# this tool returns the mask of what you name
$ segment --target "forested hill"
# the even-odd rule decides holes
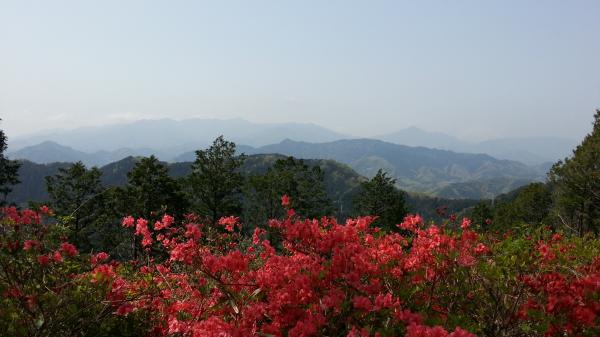
[[[241,145],[236,148],[238,153],[255,154],[282,154],[304,159],[329,159],[346,164],[365,177],[372,178],[380,167],[396,180],[397,187],[404,190],[448,198],[491,198],[533,181],[544,180],[550,165],[529,166],[516,161],[502,160],[483,154],[464,153],[420,147],[405,146],[372,139],[348,139],[329,142],[313,143],[286,140],[276,144],[259,147]],[[153,154],[163,161],[178,162],[194,161],[196,155],[195,151],[189,151],[177,156],[175,148],[168,152],[140,148],[136,149],[124,148],[113,151],[84,152],[52,142],[45,142],[40,144],[22,149],[11,154],[11,158],[20,158],[38,163],[67,162],[81,161],[88,166],[98,166],[109,165],[129,156],[149,156]]]
[[[304,160],[307,165],[312,166],[318,165],[323,172],[325,189],[336,211],[342,214],[347,214],[352,207],[352,200],[360,188],[360,183],[368,180],[347,165],[332,160],[316,159]],[[70,167],[71,163],[38,164],[23,160],[19,172],[21,184],[15,185],[12,192],[8,196],[9,202],[21,205],[25,205],[30,201],[44,202],[48,199],[44,178],[56,174],[60,168]],[[433,218],[437,216],[435,210],[441,207],[448,207],[448,212],[458,212],[477,203],[475,199],[453,200],[410,193],[405,195],[410,212],[418,213],[428,218]],[[124,186],[127,182],[127,174],[139,160],[139,157],[128,157],[119,161],[100,167],[102,183],[106,186]],[[264,173],[277,159],[285,158],[285,155],[262,154],[258,155],[249,155],[240,170],[247,175]],[[172,177],[182,177],[190,173],[191,167],[191,162],[180,162],[166,164]]]
[[[371,139],[350,139],[316,144],[289,140],[255,149],[252,153],[277,153],[302,158],[330,159],[347,164],[359,173],[370,178],[381,168],[397,180],[398,187],[405,190],[427,193],[433,195],[455,198],[490,198],[532,181],[544,180],[548,167],[542,166],[528,166],[519,162],[497,159],[488,155],[463,153],[419,147],[404,146]]]

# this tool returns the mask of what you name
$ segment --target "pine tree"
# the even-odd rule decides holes
[[[553,188],[553,198],[554,206],[551,214],[556,217],[558,222],[571,229],[580,235],[586,232],[600,233],[600,110],[596,110],[592,132],[585,137],[583,141],[573,152],[572,156],[556,163],[552,168],[549,174],[549,179]]]
[[[301,218],[318,218],[332,213],[332,201],[328,198],[324,183],[324,175],[319,166],[310,167],[301,160],[290,157],[284,159],[279,159],[262,175],[256,175],[249,177],[245,192],[245,207],[244,218],[250,227],[264,225],[268,219],[284,217],[285,212],[281,205],[281,197],[286,194],[290,200],[290,205]]]
[[[402,222],[408,211],[405,202],[404,193],[395,187],[395,179],[393,179],[380,169],[372,179],[361,184],[361,190],[355,198],[353,202],[354,211],[356,215],[369,215],[378,216],[378,219],[373,224],[387,230],[393,231],[397,230],[395,225]]]
[[[18,174],[20,163],[16,161],[10,160],[6,158],[4,153],[7,148],[7,138],[5,135],[3,130],[0,130],[0,194],[2,194],[2,198],[0,201],[0,205],[4,205],[6,202],[6,196],[12,191],[11,185],[17,184],[19,183]]]
[[[199,215],[204,217],[214,226],[222,216],[240,216],[242,209],[241,194],[244,178],[238,170],[245,160],[245,155],[236,156],[236,144],[226,140],[220,135],[207,150],[196,150],[196,159],[192,166],[192,171],[186,180],[186,184],[193,208]]]
[[[93,221],[95,205],[103,190],[102,185],[100,180],[101,174],[100,170],[95,167],[88,170],[82,162],[77,162],[67,168],[60,168],[56,175],[46,177],[46,186],[49,196],[51,208],[59,215],[72,217],[73,225],[76,233]]]
[[[122,196],[122,205],[123,211],[128,215],[144,218],[151,221],[156,220],[166,213],[178,217],[184,214],[187,209],[187,203],[183,195],[179,183],[169,175],[168,168],[153,156],[143,158],[137,162],[131,171],[127,174],[128,182],[124,189]]]
[[[509,229],[513,228],[517,225],[539,226],[541,224],[548,224],[548,217],[552,204],[552,196],[551,191],[548,185],[540,182],[536,182],[522,187],[519,192],[513,200],[498,203],[493,212],[493,222],[494,228],[501,229]]]

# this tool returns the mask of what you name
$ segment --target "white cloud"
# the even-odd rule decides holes
[[[51,115],[46,118],[50,121],[57,121],[64,120],[69,116],[65,113],[58,113],[60,114]]]

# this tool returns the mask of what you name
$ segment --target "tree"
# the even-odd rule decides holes
[[[488,201],[481,201],[476,204],[473,208],[470,213],[470,218],[472,221],[472,223],[484,230],[489,229],[491,219],[493,219],[493,211]]]
[[[156,157],[152,155],[141,159],[127,175],[128,181],[123,194],[123,214],[144,218],[148,220],[154,220],[166,213],[177,216],[183,215],[187,208],[187,203],[176,180],[169,176],[169,172],[167,167],[158,161]]]
[[[387,230],[396,230],[395,225],[402,222],[408,211],[405,204],[404,193],[395,187],[395,179],[393,179],[380,169],[372,179],[361,184],[361,190],[355,198],[353,202],[353,206],[354,210],[357,215],[370,215],[379,216],[375,224]]]
[[[95,203],[103,190],[100,178],[102,173],[98,168],[94,167],[88,170],[84,164],[80,161],[67,168],[60,168],[58,173],[53,176],[49,176],[45,178],[46,186],[49,196],[51,208],[59,215],[72,217],[75,234],[83,228],[93,222],[96,214],[95,209]]]
[[[196,159],[192,166],[192,171],[186,180],[189,196],[194,210],[201,216],[205,217],[214,226],[222,216],[240,215],[242,209],[241,198],[241,191],[244,179],[239,170],[245,159],[245,155],[236,156],[236,144],[226,140],[220,135],[207,150],[196,150]]]
[[[0,200],[0,205],[6,204],[6,197],[8,193],[12,190],[10,186],[19,183],[18,176],[18,170],[20,166],[19,162],[11,160],[5,157],[4,153],[7,148],[7,138],[2,130],[0,130],[0,194],[2,194],[2,200]]]
[[[539,182],[532,183],[521,188],[519,192],[513,200],[498,203],[493,212],[494,228],[501,229],[512,229],[516,225],[522,225],[524,224],[532,226],[539,225],[547,221],[552,204],[552,197],[550,187],[544,183]]]
[[[559,222],[581,235],[586,232],[591,231],[597,234],[600,233],[600,110],[596,110],[592,132],[585,137],[583,141],[573,152],[572,156],[556,163],[552,168],[549,174],[549,179],[553,187],[553,198],[554,206],[552,212]]]
[[[301,160],[290,157],[284,159],[279,159],[269,168],[265,174],[251,176],[248,180],[245,192],[245,219],[247,224],[254,225],[265,224],[268,219],[281,218],[284,214],[284,210],[281,205],[281,197],[286,194],[290,200],[290,205],[300,217],[317,218],[332,213],[332,203],[327,195],[324,183],[324,174],[319,166],[310,167]]]
[[[128,181],[124,188],[117,188],[111,193],[117,201],[117,214],[121,216],[126,215],[142,218],[152,223],[160,219],[166,214],[178,217],[182,217],[188,209],[188,203],[178,182],[169,175],[168,168],[153,155],[149,157],[145,157],[138,161],[127,175]],[[135,236],[129,242],[123,232],[116,228],[112,228],[104,237],[114,242],[109,249],[113,249],[123,256],[137,257],[139,253]],[[118,220],[112,223],[119,223]],[[110,202],[107,206],[111,206]]]

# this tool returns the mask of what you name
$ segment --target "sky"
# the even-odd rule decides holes
[[[71,128],[157,118],[241,118],[257,122],[311,122],[354,136],[375,136],[412,126],[448,133],[470,141],[501,137],[554,136],[581,139],[590,129],[595,109],[600,107],[600,1],[480,1],[282,1],[124,1],[0,0],[0,126],[10,138],[52,128]]]

